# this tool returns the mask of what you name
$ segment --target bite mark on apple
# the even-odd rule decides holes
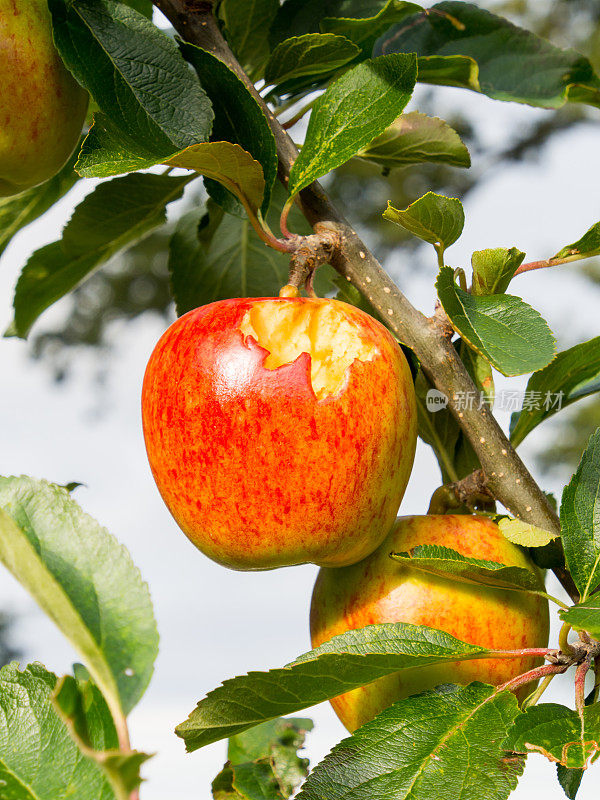
[[[355,323],[349,320],[343,310],[342,304],[331,300],[305,299],[300,304],[288,298],[258,302],[247,310],[240,325],[243,336],[250,336],[269,353],[263,364],[266,369],[273,370],[283,365],[293,363],[303,352],[310,356],[310,380],[315,395],[319,401],[339,393],[346,385],[349,369],[355,360],[363,362],[372,361],[379,353],[378,348],[361,335]]]

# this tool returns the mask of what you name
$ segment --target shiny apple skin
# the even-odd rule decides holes
[[[179,526],[201,551],[221,565],[240,570],[256,570],[310,562],[337,567],[353,563],[373,552],[392,526],[412,468],[416,439],[416,408],[412,378],[404,355],[387,330],[367,314],[345,303],[301,298],[244,298],[219,301],[192,311],[178,319],[160,339],[148,363],[142,391],[142,416],[148,458],[158,489]],[[270,370],[262,365],[268,354],[251,336],[244,337],[238,327],[251,304],[267,299],[274,303],[336,302],[364,338],[375,342],[379,354],[370,362],[353,361],[344,388],[337,394],[318,401],[310,383],[310,356],[305,352],[293,362]]]
[[[61,169],[77,145],[88,107],[88,94],[76,81],[64,65],[54,45],[52,34],[51,18],[46,0],[0,0],[0,62],[2,66],[0,85],[0,197],[17,194],[49,179]]]
[[[358,564],[339,570],[323,569],[319,572],[312,596],[310,622],[313,647],[317,647],[337,634],[377,623],[403,622],[440,629],[466,642],[496,649],[517,649],[547,646],[549,631],[548,603],[544,598],[519,592],[457,582],[402,565],[389,557],[389,552],[406,552],[419,545],[434,544],[457,550],[466,556],[525,567],[539,573],[526,554],[503,537],[497,525],[487,518],[467,515],[430,515],[400,518],[382,545],[370,556]],[[447,683],[466,684],[475,680],[498,685],[540,664],[539,659],[527,658],[467,660],[402,671],[337,697],[331,703],[337,715],[348,730],[353,731],[396,701],[413,694]],[[533,689],[531,685],[520,688],[517,695],[521,700]]]

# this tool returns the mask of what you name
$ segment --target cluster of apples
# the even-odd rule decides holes
[[[541,597],[457,583],[404,566],[388,557],[391,551],[406,551],[420,544],[444,544],[468,556],[536,569],[522,551],[504,539],[493,522],[476,516],[424,516],[395,519],[413,466],[417,432],[416,402],[411,374],[403,353],[385,327],[360,310],[336,300],[284,297],[224,300],[189,312],[167,329],[150,358],[144,381],[142,404],[144,432],[149,460],[156,483],[175,520],[194,544],[213,560],[236,570],[260,570],[311,562],[321,566],[312,597],[311,632],[314,647],[345,631],[375,623],[400,621],[442,629],[467,642],[500,649],[545,646],[548,635],[548,606]],[[63,64],[54,46],[47,0],[0,0],[0,48],[3,60],[0,87],[0,196],[15,195],[56,175],[74,150],[85,119],[89,98]],[[402,672],[336,698],[332,706],[350,731],[399,698],[441,683],[480,680],[497,685],[535,665],[528,659],[470,661]]]
[[[538,596],[460,583],[406,566],[388,556],[424,544],[444,545],[469,556],[537,570],[523,551],[506,540],[492,520],[472,515],[429,515],[395,519],[413,466],[417,434],[417,412],[412,376],[404,354],[386,328],[363,311],[336,300],[287,296],[276,298],[244,298],[219,301],[186,313],[163,334],[148,362],[142,393],[143,428],[150,465],[161,495],[181,529],[200,550],[218,563],[237,570],[260,570],[312,562],[321,567],[313,592],[310,623],[314,648],[344,631],[382,622],[406,622],[441,629],[467,642],[500,649],[546,646],[548,635],[548,603]],[[533,658],[466,661],[401,672],[335,698],[331,703],[345,726],[352,731],[398,699],[439,684],[478,680],[497,685],[537,665]]]

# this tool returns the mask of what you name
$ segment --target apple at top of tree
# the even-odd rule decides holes
[[[142,393],[143,426],[149,460],[158,489],[178,524],[195,545],[214,560],[233,569],[263,569],[309,562],[330,566],[352,565],[376,549],[392,526],[412,468],[416,441],[416,403],[410,370],[401,349],[384,326],[359,309],[336,300],[291,297],[223,300],[186,313],[165,332],[148,362]]]
[[[312,596],[310,621],[312,645],[318,647],[335,635],[371,624],[403,622],[440,629],[465,642],[499,650],[546,647],[549,635],[548,600],[538,595],[460,582],[404,565],[390,557],[390,552],[406,552],[420,545],[438,545],[455,550],[468,557],[521,567],[540,574],[525,552],[505,538],[496,524],[486,517],[469,515],[427,515],[400,518],[386,539],[372,555],[359,563],[340,570],[321,569]],[[542,663],[538,659],[526,656],[522,658],[467,660],[405,670],[334,698],[331,703],[342,723],[352,732],[397,700],[436,686],[449,683],[467,684],[471,681],[500,685]],[[529,683],[516,691],[521,700],[532,690]],[[543,580],[539,574],[539,588],[543,591]]]
[[[80,136],[88,105],[88,94],[75,80],[66,68],[54,46],[50,15],[46,0],[0,0],[0,51],[2,55],[2,77],[0,81],[0,197],[17,194],[50,178],[60,170],[74,150]]]

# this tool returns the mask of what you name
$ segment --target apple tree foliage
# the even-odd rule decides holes
[[[312,182],[357,159],[377,164],[385,174],[425,162],[468,168],[471,156],[450,124],[417,111],[403,113],[417,83],[457,87],[490,97],[551,110],[576,103],[600,110],[600,79],[589,61],[473,4],[446,0],[428,8],[397,0],[224,0],[214,3],[165,1],[154,4],[169,16],[188,14],[188,42],[159,26],[150,0],[48,0],[56,45],[68,69],[91,96],[94,111],[76,153],[59,174],[42,185],[0,201],[0,250],[83,179],[96,179],[57,239],[31,254],[16,285],[10,335],[25,338],[45,310],[86,281],[98,268],[171,222],[174,228],[168,247],[172,296],[179,312],[228,296],[273,296],[287,280],[289,257],[261,242],[272,239],[283,207]],[[199,703],[176,729],[189,751],[228,738],[227,764],[211,785],[216,800],[280,800],[299,790],[302,800],[380,798],[504,800],[515,787],[529,753],[541,754],[557,764],[557,777],[568,798],[575,797],[584,772],[600,755],[599,679],[584,700],[585,671],[600,672],[600,431],[594,433],[560,502],[561,538],[504,516],[499,522],[506,537],[530,550],[540,565],[570,574],[579,599],[558,612],[566,628],[580,633],[579,650],[549,653],[548,677],[577,664],[575,709],[531,698],[520,708],[511,690],[478,683],[445,686],[399,701],[337,745],[311,772],[299,752],[312,722],[288,715],[400,670],[449,661],[484,658],[490,652],[431,628],[398,623],[376,625],[342,634],[282,667],[228,679]],[[124,800],[137,798],[142,766],[149,756],[131,748],[126,719],[148,686],[158,648],[158,636],[148,589],[125,549],[72,499],[69,488],[25,477],[0,478],[0,561],[28,590],[81,656],[71,675],[58,677],[37,662],[21,669],[14,663],[0,669],[0,797],[15,800]],[[385,220],[435,247],[439,268],[435,289],[459,354],[489,404],[493,395],[493,369],[507,376],[529,375],[528,392],[562,394],[562,408],[600,390],[600,340],[596,338],[557,353],[553,333],[537,311],[507,289],[526,256],[516,247],[473,252],[471,276],[446,264],[445,251],[461,236],[465,213],[459,200],[428,191],[405,208],[380,209]],[[537,592],[526,570],[462,556],[451,549],[426,546],[391,557],[453,580]],[[477,457],[448,411],[427,415],[423,402],[431,383],[416,363],[416,388],[420,403],[420,435],[434,450],[446,483],[479,469]],[[269,117],[290,114],[308,118],[305,137],[285,190],[277,183],[278,152]],[[600,223],[590,218],[587,231],[538,266],[550,266],[600,254]],[[319,268],[315,287],[373,311],[366,297],[326,266]],[[224,40],[221,52],[194,45],[194,16],[211,8]],[[515,447],[557,408],[524,406],[511,420],[511,441]],[[294,207],[287,222],[299,234],[311,229]],[[223,49],[234,54],[246,73],[246,81],[223,61]],[[179,211],[201,182],[207,201]]]

